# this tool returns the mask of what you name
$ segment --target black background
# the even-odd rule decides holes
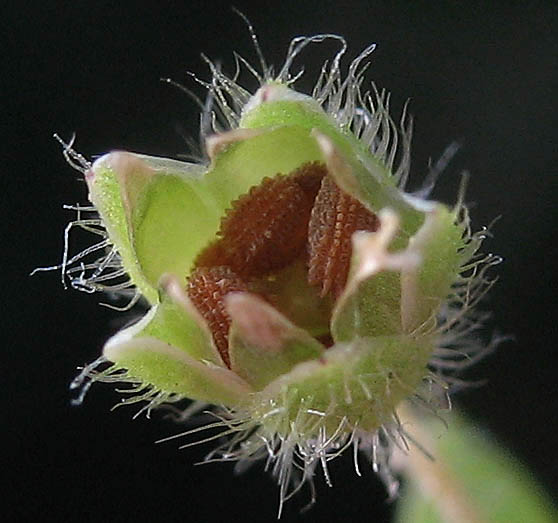
[[[130,419],[135,409],[108,411],[118,398],[107,385],[94,387],[82,407],[70,407],[68,385],[78,366],[97,357],[103,342],[118,326],[123,317],[97,305],[101,298],[63,290],[55,273],[27,277],[34,266],[53,264],[60,260],[63,228],[70,215],[60,204],[86,201],[86,186],[64,161],[51,133],[77,134],[76,148],[90,157],[117,148],[173,156],[187,151],[181,133],[197,135],[197,110],[183,93],[158,81],[167,75],[197,90],[185,71],[209,78],[199,53],[220,59],[231,70],[233,49],[252,60],[254,56],[245,26],[227,4],[192,2],[123,3],[77,1],[27,4],[3,13],[2,122],[2,246],[4,344],[2,368],[3,431],[8,437],[5,471],[9,477],[7,515],[20,520],[56,518],[73,521],[269,521],[275,518],[278,491],[259,466],[240,477],[232,475],[231,465],[192,466],[209,447],[177,451],[175,444],[153,445],[154,440],[179,430],[167,420]],[[485,248],[502,255],[506,261],[494,271],[501,279],[483,306],[495,312],[486,336],[495,328],[517,337],[467,375],[472,379],[488,378],[487,386],[463,392],[457,400],[484,426],[489,428],[535,472],[552,493],[558,488],[556,369],[556,301],[553,283],[556,267],[557,93],[558,11],[554,2],[492,2],[489,8],[473,2],[347,2],[273,2],[254,5],[239,0],[235,4],[253,21],[268,61],[280,64],[292,36],[330,31],[346,36],[353,56],[371,42],[379,43],[368,74],[378,85],[391,91],[396,112],[409,96],[415,120],[413,168],[415,187],[431,156],[436,158],[451,140],[463,140],[464,147],[443,178],[435,196],[452,203],[462,168],[472,173],[467,195],[476,227],[502,216]],[[333,464],[334,489],[328,489],[318,477],[318,505],[299,519],[309,521],[388,520],[390,512],[383,490],[371,471],[357,479],[348,458]],[[309,79],[334,47],[313,47],[299,62],[307,65]],[[295,519],[306,498],[287,504],[285,520]]]

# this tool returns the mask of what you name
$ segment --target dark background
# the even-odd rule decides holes
[[[182,93],[158,81],[169,76],[201,92],[186,74],[187,70],[209,79],[199,53],[222,59],[230,72],[233,49],[254,61],[248,32],[228,4],[159,2],[147,4],[78,1],[22,5],[2,17],[2,113],[2,210],[4,325],[2,388],[6,410],[2,431],[10,438],[4,470],[9,476],[7,515],[16,520],[43,520],[50,516],[73,521],[266,521],[275,519],[278,490],[259,466],[240,477],[233,476],[229,465],[192,466],[210,447],[178,451],[175,444],[153,445],[155,439],[178,431],[172,423],[156,418],[131,420],[135,408],[108,411],[119,397],[106,386],[95,386],[81,407],[70,407],[68,386],[77,366],[93,360],[123,317],[97,305],[103,298],[63,290],[56,272],[27,277],[33,267],[58,263],[62,248],[62,230],[72,214],[61,209],[62,203],[86,202],[86,186],[64,161],[52,132],[68,137],[76,131],[78,150],[90,157],[117,148],[173,156],[187,151],[181,132],[197,136],[196,106]],[[346,2],[316,1],[235,4],[252,20],[268,61],[280,65],[291,37],[331,31],[346,36],[352,57],[372,41],[378,44],[368,76],[391,93],[396,112],[409,96],[415,120],[413,167],[416,182],[425,171],[429,156],[436,158],[451,140],[460,139],[465,145],[442,179],[435,197],[453,203],[462,168],[472,173],[467,196],[477,228],[502,215],[484,249],[501,254],[506,261],[494,271],[501,279],[483,306],[494,312],[486,337],[496,328],[517,337],[467,375],[472,379],[488,378],[487,386],[462,392],[457,401],[522,459],[553,492],[558,488],[556,369],[556,301],[553,283],[556,266],[556,123],[558,11],[555,2],[492,2],[489,8],[473,2]],[[333,464],[334,489],[328,489],[318,477],[318,505],[299,519],[309,521],[388,520],[390,509],[383,490],[371,471],[357,479],[348,457]],[[335,49],[327,46],[313,46],[299,62],[308,65],[308,79]],[[286,507],[285,520],[295,519],[306,499],[304,495]]]

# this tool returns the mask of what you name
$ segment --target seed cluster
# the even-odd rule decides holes
[[[350,264],[352,235],[356,230],[375,231],[379,225],[377,217],[356,200],[339,189],[322,163],[315,162],[306,164],[288,175],[279,174],[272,178],[267,177],[258,185],[234,202],[222,220],[216,240],[200,253],[195,262],[195,267],[188,281],[188,294],[194,305],[207,322],[223,360],[229,368],[228,339],[231,320],[224,307],[224,297],[228,292],[250,290],[251,282],[286,267],[303,256],[307,260],[309,284],[319,287],[322,298],[331,292],[334,298],[339,297],[346,283]]]

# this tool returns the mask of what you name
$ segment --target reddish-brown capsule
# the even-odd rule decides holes
[[[248,291],[247,284],[228,267],[218,266],[216,267],[201,267],[194,269],[188,280],[188,295],[193,304],[206,321],[211,332],[216,346],[225,364],[230,368],[230,360],[228,346],[228,339],[231,320],[224,307],[224,298],[226,294],[236,291]]]
[[[330,176],[325,176],[323,180],[312,210],[308,232],[309,267],[308,280],[310,284],[320,286],[320,293],[322,297],[326,295],[331,291],[337,299],[345,286],[350,266],[350,261],[352,249],[351,240],[353,233],[360,230],[372,232],[377,230],[379,226],[379,221],[376,215],[367,210],[361,203],[339,189]]]

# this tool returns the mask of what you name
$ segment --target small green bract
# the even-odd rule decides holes
[[[367,47],[342,73],[341,60],[347,48],[343,38],[329,34],[294,38],[278,74],[260,57],[260,73],[241,58],[238,63],[256,76],[260,87],[252,94],[208,60],[211,72],[206,103],[201,103],[204,156],[197,164],[115,150],[91,164],[64,143],[65,157],[85,174],[91,206],[74,207],[78,214],[65,233],[77,225],[101,240],[72,258],[64,251],[62,278],[81,290],[117,292],[147,303],[150,309],[138,322],[109,338],[99,359],[86,367],[72,384],[81,390],[79,401],[93,382],[127,383],[132,385],[122,404],[144,402],[141,412],[172,403],[177,408],[189,399],[183,418],[210,409],[215,419],[208,425],[219,445],[206,459],[238,461],[239,470],[258,457],[267,460],[280,488],[280,505],[305,484],[311,485],[318,465],[322,467],[328,484],[327,462],[352,447],[358,473],[358,452],[363,453],[384,481],[391,497],[397,493],[397,482],[389,467],[393,446],[407,447],[407,436],[396,412],[402,402],[410,402],[433,413],[448,407],[454,371],[480,357],[482,349],[471,336],[483,319],[470,311],[490,285],[484,272],[499,259],[477,254],[486,232],[472,233],[462,198],[453,208],[427,199],[433,172],[422,190],[412,194],[405,191],[410,164],[411,118],[404,111],[398,125],[388,114],[389,96],[383,91],[363,89],[365,62],[375,46]],[[239,201],[248,206],[277,175],[287,177],[307,166],[321,166],[335,190],[376,227],[349,233],[346,280],[337,294],[323,296],[307,282],[308,252],[306,247],[280,270],[270,270],[246,281],[230,274],[228,262],[189,292],[200,254],[218,239],[234,246],[235,234],[224,232],[224,219],[241,221]],[[338,42],[341,48],[323,68],[311,95],[297,93],[292,87],[300,75],[290,73],[295,59],[306,46],[328,40]],[[276,220],[254,204],[254,227]],[[260,248],[282,261],[274,246],[266,229]],[[345,233],[317,224],[337,241]],[[313,192],[310,223],[319,223]],[[339,260],[325,256],[319,259],[328,268]],[[349,218],[337,211],[332,220],[342,223]],[[204,285],[215,291],[204,296]]]

